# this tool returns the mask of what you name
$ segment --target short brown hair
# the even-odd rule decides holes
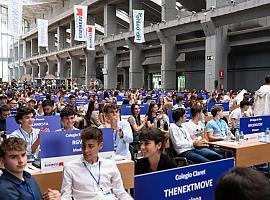
[[[168,114],[168,110],[172,110],[173,108],[173,103],[171,102],[167,102],[162,106],[162,110],[163,110],[165,114]]]
[[[115,110],[115,109],[119,110],[119,106],[115,104],[110,103],[106,103],[103,108],[103,111],[106,115],[107,114],[111,111],[109,110]]]
[[[3,141],[0,146],[0,157],[3,158],[4,158],[7,152],[12,151],[26,151],[27,149],[27,145],[25,141],[21,138],[13,137],[9,137],[11,138],[8,138],[4,140]]]
[[[94,127],[89,127],[85,129],[81,132],[80,136],[82,141],[91,140],[91,139],[95,140],[100,144],[102,141],[103,143],[103,135],[102,131],[98,128]]]
[[[211,108],[211,113],[213,116],[214,118],[216,116],[217,112],[222,111],[225,109],[223,107],[219,105],[216,105]]]

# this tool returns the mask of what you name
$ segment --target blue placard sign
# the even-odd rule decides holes
[[[89,103],[88,99],[84,98],[76,98],[75,105],[78,106],[83,105],[87,105]]]
[[[173,200],[177,200],[181,199],[186,200],[214,200],[214,192],[217,182],[221,176],[234,166],[234,159],[228,159],[195,165],[173,169],[141,175],[135,176],[135,199],[142,200],[147,200],[151,199],[158,200],[162,200],[166,199]]]
[[[121,105],[120,110],[121,108],[121,116],[126,115],[131,115],[131,105]],[[145,115],[147,113],[149,106],[148,104],[141,104],[140,107],[140,115]]]
[[[50,132],[55,131],[61,129],[60,116],[36,116],[33,124],[33,128],[41,129],[39,130],[42,132]],[[14,117],[10,117],[6,119],[6,130],[8,135],[12,133],[12,132],[20,127],[20,125],[16,123],[15,119]]]
[[[215,103],[210,103],[207,105],[208,109],[208,112],[211,112],[212,107],[218,105],[222,106],[224,110],[225,111],[229,111],[229,102],[225,103],[219,103],[213,102]]]
[[[81,130],[74,130],[72,131],[59,131],[48,133],[41,133],[40,136],[41,158],[47,158],[65,156],[69,156],[82,154],[81,146],[82,142],[80,138],[80,134]],[[114,151],[113,130],[109,128],[103,128],[105,129],[101,129],[103,133],[103,148],[99,151],[101,152]]]
[[[243,131],[244,134],[251,134],[256,133],[263,132],[267,129],[265,128],[270,128],[270,116],[255,116],[257,117],[240,118],[240,131]]]
[[[190,121],[188,120],[192,119],[192,117],[190,109],[185,109],[185,113],[187,118],[186,117],[186,121]],[[168,110],[169,121],[170,123],[174,123],[172,116],[172,114],[174,110]]]
[[[42,101],[46,99],[46,96],[44,95],[35,95],[35,100],[37,101],[42,100]]]
[[[15,117],[16,113],[17,113],[17,109],[12,108],[11,110],[10,108],[10,111],[11,115],[9,116],[14,117]]]

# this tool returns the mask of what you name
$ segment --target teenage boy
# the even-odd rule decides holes
[[[103,110],[104,116],[104,124],[103,124],[98,128],[112,128],[114,132],[114,143],[116,155],[119,155],[124,157],[128,159],[131,159],[131,154],[129,150],[129,143],[133,142],[133,135],[132,130],[129,123],[127,121],[123,121],[119,120],[119,108],[117,105],[108,103],[110,104],[105,105]]]
[[[76,113],[76,112],[73,107],[66,107],[62,109],[60,113],[60,117],[63,125],[62,131],[65,130],[78,130],[78,129],[74,127],[75,121],[76,123],[76,117],[75,119]]]
[[[10,137],[18,137],[23,139],[27,144],[27,156],[29,161],[33,161],[34,158],[38,158],[39,146],[40,142],[39,137],[39,129],[36,129],[32,127],[35,120],[35,113],[34,109],[28,107],[23,107],[19,108],[16,114],[15,119],[18,124],[20,124],[20,128],[16,129],[15,131],[11,133]]]
[[[0,147],[0,158],[2,163],[4,167],[3,173],[0,178],[0,194],[1,200],[18,200],[16,199],[25,200],[39,200],[43,199],[46,200],[60,200],[60,195],[58,191],[49,189],[42,195],[39,187],[34,178],[28,172],[24,171],[27,163],[27,158],[26,154],[27,146],[26,142],[23,139],[14,137],[15,138],[11,138],[5,139],[2,143]]]
[[[81,131],[82,149],[82,157],[68,163],[64,167],[64,172],[62,185],[61,192],[61,200],[68,200],[75,199],[86,200],[90,199],[97,200],[105,199],[116,200],[128,200],[132,199],[126,192],[123,185],[120,173],[116,165],[113,161],[106,159],[99,158],[98,154],[100,149],[102,149],[103,145],[103,136],[101,130],[97,128],[89,127]]]
[[[223,117],[223,107],[218,105],[212,107],[211,112],[213,119],[207,122],[206,126],[206,130],[208,138],[210,142],[226,140],[226,136],[230,131],[228,126],[226,122],[222,119]]]

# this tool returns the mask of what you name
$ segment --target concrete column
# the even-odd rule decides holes
[[[9,67],[8,70],[9,80],[13,80],[12,79],[14,75],[13,74],[13,68]]]
[[[39,73],[39,78],[44,78],[46,76],[47,68],[47,63],[46,62],[44,63],[39,62],[38,66],[39,64],[39,70],[38,75]]]
[[[19,68],[20,67],[16,66],[14,68],[14,75],[16,80],[19,80],[20,76],[19,78]]]
[[[127,67],[123,68],[124,72],[124,88],[125,90],[129,89],[129,68],[125,68]]]
[[[147,85],[147,89],[153,89],[152,84],[152,82],[153,74],[148,74],[147,77],[148,82]]]
[[[70,42],[71,40],[70,46],[72,46],[70,47],[75,46],[79,44],[79,42],[74,40],[75,34],[75,22],[76,21],[72,20],[70,22]]]
[[[210,35],[206,37],[205,66],[205,89],[210,90],[208,91],[213,91],[220,88],[221,84],[222,84],[225,90],[227,89],[227,58],[229,51],[230,50],[228,46],[227,39],[228,28],[229,27],[225,26],[224,27],[220,27],[216,28],[215,33],[214,35]],[[224,78],[219,78],[219,74],[222,69],[224,72]]]
[[[95,80],[96,78],[96,63],[95,61],[96,51],[92,51],[84,50],[85,60],[85,84],[88,88],[89,87],[91,78],[92,79]],[[88,15],[87,20],[87,24],[91,25],[95,25],[95,16],[93,15]]]
[[[22,75],[26,74],[26,70],[24,66],[19,66],[19,79],[21,79]],[[22,79],[22,81],[23,81],[23,80]]]
[[[66,62],[62,59],[61,58],[56,56],[57,60],[57,64],[56,69],[57,67],[56,72],[56,77],[58,78],[62,78],[60,79],[64,78],[68,78],[68,76],[63,76],[67,74],[64,74],[64,73]]]
[[[35,56],[38,55],[38,42],[37,38],[33,39],[31,41],[31,56]]]
[[[107,48],[106,46],[102,46],[105,53],[104,56],[104,71],[103,69],[104,77],[104,88],[107,89],[115,89],[117,86],[117,69],[116,67],[117,63],[116,56],[117,49],[115,48]],[[104,10],[104,36],[107,37],[111,35],[112,34],[116,34],[117,30],[117,22],[116,11],[116,7],[106,4],[105,3]]]
[[[36,80],[35,79],[40,77],[38,77],[39,73],[39,66],[37,65],[32,65],[32,80]]]
[[[27,58],[31,57],[31,42],[27,41],[24,40],[23,43],[23,58]]]
[[[19,44],[19,60],[23,58],[23,44]]]
[[[61,26],[60,25],[57,29],[57,44],[58,42],[57,46],[58,44],[57,49],[59,50],[64,49],[66,46],[66,28]]]
[[[38,40],[36,39],[32,39],[31,42],[31,56],[35,56],[38,55]]]
[[[136,44],[129,40],[126,40],[128,47],[129,45],[130,53],[130,59],[129,78],[129,88],[136,89],[136,88],[140,88],[142,87],[144,83],[143,76],[143,69],[142,64],[144,57],[141,44]],[[134,30],[133,23],[133,12],[131,12],[135,9],[141,9],[141,1],[139,0],[129,0],[129,9],[130,23],[129,30],[132,31]]]
[[[16,47],[15,45],[14,50],[15,61],[18,61],[19,55],[19,50],[17,45]]]
[[[162,54],[161,75],[161,82],[162,86],[161,87],[166,90],[175,89],[176,89],[176,58],[177,54],[176,43],[176,36],[166,37],[164,37],[163,33],[159,31],[157,33],[161,43],[162,47]],[[176,18],[176,10],[175,6],[176,4],[176,0],[162,0],[162,21],[167,22]]]
[[[56,46],[55,45],[56,38],[55,37],[55,33],[53,32],[49,32],[48,35],[48,52],[53,52],[57,50]]]
[[[88,88],[90,84],[90,80],[93,79],[93,80],[96,79],[96,66],[95,55],[96,55],[95,51],[89,51],[85,53],[85,58],[86,58],[85,62],[86,68],[85,80],[85,84]]]
[[[47,73],[50,74],[51,74],[57,77],[57,72],[56,74],[57,70],[57,64],[56,63],[51,61],[47,61],[48,70]]]
[[[70,56],[71,60],[71,72],[70,76],[72,80],[78,80],[80,77],[80,73],[81,63],[79,58],[74,56]]]
[[[25,70],[26,74],[32,74],[32,67],[30,66],[25,66]]]

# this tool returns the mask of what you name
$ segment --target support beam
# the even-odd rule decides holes
[[[143,75],[143,70],[142,63],[144,59],[144,57],[141,44],[136,44],[129,39],[127,37],[125,40],[130,50],[130,63],[129,74],[129,78],[124,78],[126,83],[126,80],[129,80],[129,88],[130,88],[134,89],[143,87],[144,82]],[[130,23],[129,30],[132,31],[134,30],[133,23],[133,10],[136,10],[141,9],[141,1],[139,0],[129,0],[129,9]],[[125,72],[126,74],[126,68],[125,70],[124,68]]]
[[[115,89],[117,86],[117,72],[116,63],[117,65],[116,54],[117,50],[115,46],[109,49],[105,46],[103,46],[104,50],[106,53],[104,56],[104,67],[103,71],[104,77],[104,88],[107,89]],[[109,5],[106,3],[104,7],[104,36],[107,37],[112,34],[116,34],[117,30],[117,22],[116,11],[116,7],[114,6]]]
[[[215,91],[215,90],[220,88],[222,84],[225,91],[227,88],[227,57],[230,50],[228,46],[227,36],[228,32],[228,27],[226,26],[222,26],[224,27],[217,27],[215,31],[215,34],[210,36],[206,37],[206,41],[205,62],[205,89],[209,91]],[[223,70],[225,75],[223,79],[219,77],[219,73],[222,69]]]
[[[47,68],[47,63],[38,62],[39,70],[38,74],[39,78],[44,78],[46,76]]]
[[[60,50],[66,48],[66,28],[61,26],[60,25],[57,29],[57,46],[58,44],[57,49]]]
[[[48,52],[53,52],[57,50],[56,46],[55,45],[56,40],[55,35],[55,33],[53,32],[49,32],[48,35]]]
[[[70,22],[70,47],[72,47],[77,45],[80,43],[78,41],[74,40],[75,34],[75,22],[76,21],[72,20]]]
[[[27,58],[31,57],[31,42],[30,42],[23,40],[23,58]]]
[[[47,66],[48,66],[46,74],[50,74],[56,76],[57,76],[57,72],[56,74],[57,70],[57,64],[55,62],[49,61],[47,58],[46,60]]]
[[[165,37],[162,31],[158,30],[157,33],[159,39],[161,43],[162,49],[162,54],[161,75],[161,84],[162,89],[167,90],[176,89],[176,59],[177,55],[176,40],[176,36],[173,36]],[[176,3],[176,0],[162,0],[162,21],[165,23],[176,18],[176,11],[175,7]]]
[[[37,38],[33,39],[31,41],[31,56],[34,57],[32,56],[37,56],[38,54],[38,42]]]
[[[33,82],[36,78],[38,78],[39,69],[38,65],[32,64],[32,78]]]
[[[72,56],[69,52],[69,56],[71,60],[71,72],[70,76],[73,81],[75,81],[75,83],[77,83],[79,78],[80,78],[80,74],[81,62],[79,58],[74,56]]]
[[[95,59],[96,53],[95,51],[88,51],[85,49],[84,48],[85,62],[86,67],[85,80],[85,84],[88,88],[90,85],[90,81],[91,79],[94,80],[96,79],[96,63]]]

